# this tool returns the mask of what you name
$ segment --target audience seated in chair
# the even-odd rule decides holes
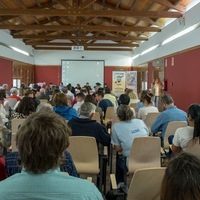
[[[26,118],[32,113],[36,111],[35,103],[34,102],[32,98],[30,97],[25,97],[21,99],[20,102],[17,107],[15,111],[14,110],[11,117],[14,118],[18,118],[18,119],[22,118]]]
[[[17,88],[11,88],[10,93],[12,94],[6,98],[17,99],[15,100],[19,101],[22,99],[16,94],[18,94]]]
[[[53,109],[54,109],[54,113],[55,112],[59,115],[66,119],[66,120],[70,120],[75,117],[78,117],[78,112],[73,108],[68,106],[68,103],[66,95],[62,93],[58,93],[53,97],[53,101],[55,105]]]
[[[148,113],[157,112],[159,112],[157,107],[153,106],[153,94],[151,93],[149,93],[145,95],[144,98],[144,107],[140,108],[138,111],[138,118],[142,119],[144,122]]]
[[[113,107],[114,106],[112,102],[108,99],[104,99],[104,92],[100,90],[96,92],[96,99],[98,102],[97,106],[101,108],[104,113],[104,117],[105,117],[107,108],[109,107]]]
[[[126,156],[128,160],[128,158],[132,145],[134,138],[139,137],[147,137],[149,134],[148,129],[143,121],[139,119],[133,119],[133,113],[131,109],[128,105],[123,105],[121,104],[117,109],[117,115],[120,121],[115,123],[112,128],[111,142],[114,146],[114,148],[117,152],[121,152],[123,156]],[[118,159],[118,161],[116,164],[116,177],[117,183],[124,182],[124,170],[128,170],[124,168],[125,164],[124,163],[124,159]]]
[[[104,146],[108,146],[110,143],[110,136],[107,131],[105,126],[104,126],[100,124],[94,120],[91,120],[91,118],[94,112],[95,112],[93,104],[88,102],[86,102],[82,104],[79,111],[80,116],[76,118],[71,119],[68,123],[72,130],[72,136],[87,136],[94,137],[99,145],[99,143],[102,144]]]
[[[153,133],[162,132],[158,135],[161,137],[162,145],[163,147],[164,143],[163,141],[164,137],[164,136],[168,123],[174,121],[186,121],[187,123],[187,115],[183,110],[179,109],[174,105],[174,101],[170,94],[166,95],[165,94],[162,98],[161,96],[161,101],[165,110],[158,116],[156,120],[151,127],[151,132]]]
[[[77,94],[76,97],[76,102],[73,106],[74,110],[75,108],[78,113],[80,106],[84,103],[85,95],[85,94],[81,92]]]
[[[17,173],[20,173],[22,169],[20,163],[19,152],[15,152],[17,151],[13,152],[8,152],[5,158],[5,162],[7,173],[8,171],[8,176],[11,176]],[[73,176],[78,177],[78,174],[75,166],[71,156],[69,152],[65,151],[64,155],[64,159],[62,165],[61,163],[60,169],[62,172],[66,172],[70,175]]]
[[[97,199],[103,199],[96,187],[91,183],[86,180],[82,180],[78,178],[66,175],[60,172],[59,166],[62,161],[65,151],[69,144],[69,136],[71,132],[64,119],[51,111],[48,115],[44,112],[38,112],[29,116],[19,129],[17,133],[16,141],[19,152],[21,163],[23,169],[21,173],[16,174],[0,182],[0,199],[6,199],[9,197],[10,200],[33,199],[40,199],[41,197],[44,199],[74,199],[86,200]]]
[[[193,104],[189,107],[188,112],[188,114],[189,126],[180,128],[176,130],[173,140],[172,146],[172,150],[174,154],[178,153],[183,150],[184,151],[187,147],[189,141],[196,138],[200,136],[200,105],[198,104]]]
[[[199,158],[196,157],[190,154],[185,153],[181,153],[176,157],[168,164],[162,184],[161,191],[161,200],[199,200],[200,198],[200,162]]]

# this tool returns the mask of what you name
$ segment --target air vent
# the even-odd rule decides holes
[[[72,45],[71,50],[82,51],[84,50],[84,46],[73,46]]]

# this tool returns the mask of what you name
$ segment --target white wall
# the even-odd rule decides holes
[[[13,38],[9,33],[9,31],[6,31],[0,30],[0,43],[3,43],[8,46],[11,46],[16,47],[27,52],[33,56],[27,56],[13,50],[5,46],[3,46],[0,44],[0,57],[5,57],[11,59],[16,60],[27,63],[32,64],[34,64],[34,52],[33,48],[30,46],[25,45],[21,40],[17,39],[13,39]]]
[[[63,51],[56,51],[39,50],[35,51],[35,65],[61,65],[61,61],[62,59],[66,59],[89,60],[104,60],[105,62],[105,66],[131,66],[132,64],[132,52],[123,52],[113,51],[109,52],[101,51]],[[85,56],[84,57],[84,58],[81,57]]]
[[[135,59],[133,62],[134,65],[138,65],[152,60],[167,56],[168,55],[176,53],[190,48],[195,47],[200,45],[200,28],[198,28],[193,31],[171,42],[161,46],[161,45],[154,50]],[[194,7],[192,8],[184,14],[185,21],[185,25],[184,23],[182,23],[181,19],[177,19],[170,24],[164,28],[163,28],[161,32],[157,33],[154,35],[147,41],[143,43],[139,47],[134,50],[134,55],[140,54],[140,53],[149,48],[155,45],[160,44],[166,39],[183,30],[199,22],[200,22],[200,3],[199,3]]]

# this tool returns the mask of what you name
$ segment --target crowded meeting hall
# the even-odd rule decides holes
[[[200,32],[200,0],[64,0],[0,0],[0,200],[114,200],[200,200],[200,95],[199,90],[200,42],[199,38]]]

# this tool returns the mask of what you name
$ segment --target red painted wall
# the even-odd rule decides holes
[[[153,67],[152,62],[149,62],[148,65],[148,83],[147,87],[149,91],[151,89],[152,79],[153,75],[152,77],[153,71]]]
[[[175,56],[166,58],[165,65],[165,79],[167,80],[168,84],[168,89],[166,93],[167,93],[171,94],[174,99],[176,105],[180,108],[186,111],[191,103],[200,103],[200,88],[199,90],[200,84],[200,49],[196,49]]]
[[[7,83],[9,87],[9,90],[12,86],[12,64],[13,64],[11,60],[3,59],[5,58],[0,58],[0,85],[4,85],[2,84]]]
[[[35,66],[35,83],[42,82],[46,82],[46,84],[52,83],[58,85],[60,84],[61,78],[61,67],[59,66]]]
[[[111,88],[112,88],[112,72],[114,71],[114,67],[104,67],[104,82],[107,83],[108,87]]]

